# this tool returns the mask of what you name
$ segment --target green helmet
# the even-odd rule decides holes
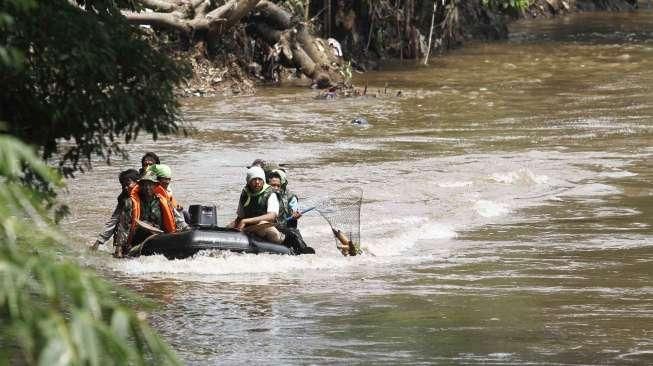
[[[138,181],[140,182],[145,181],[149,181],[155,183],[158,181],[156,176],[152,173],[150,171],[146,171],[144,175],[140,177]]]
[[[147,171],[153,174],[154,175],[158,178],[172,178],[172,173],[171,169],[168,165],[162,164],[156,164],[148,167]]]

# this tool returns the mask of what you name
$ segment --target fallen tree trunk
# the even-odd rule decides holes
[[[270,49],[285,51],[280,59],[282,66],[299,69],[319,87],[326,87],[343,83],[343,79],[339,71],[342,66],[340,60],[334,56],[327,42],[311,35],[305,24],[300,23],[293,26],[291,14],[272,2],[265,0],[229,0],[221,6],[216,6],[213,0],[136,0],[146,11],[141,12],[123,11],[123,15],[133,24],[145,25],[177,32],[185,39],[195,43],[204,43],[204,48],[209,57],[222,37],[244,20],[248,21],[247,31],[250,36],[254,36]]]
[[[221,34],[237,23],[258,4],[261,0],[230,0],[223,5],[211,10],[211,1],[207,0],[177,1],[169,0],[135,0],[146,9],[152,10],[143,12],[122,11],[123,15],[133,24],[143,25],[160,26],[179,31],[184,32],[217,30],[216,35]]]
[[[289,29],[291,26],[291,14],[290,14],[275,4],[269,1],[265,0],[261,0],[256,6],[256,10],[258,14],[253,18],[256,22],[257,17],[260,17],[261,19],[272,27],[278,29]]]
[[[345,80],[340,72],[342,66],[342,60],[335,56],[333,51],[325,40],[311,35],[305,23],[291,24],[291,15],[277,5],[266,0],[261,0],[255,9],[256,14],[252,18],[247,28],[248,32],[275,50],[278,59],[285,67],[295,67],[312,80],[315,86],[323,88],[349,83],[349,80]]]

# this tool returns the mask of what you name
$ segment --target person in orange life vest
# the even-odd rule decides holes
[[[133,169],[129,169],[121,172],[119,175],[119,180],[122,190],[117,199],[117,204],[110,219],[106,222],[102,231],[99,235],[97,239],[91,247],[91,250],[96,250],[100,244],[101,245],[108,241],[114,234],[118,225],[121,212],[122,212],[124,201],[129,195],[130,190],[135,187],[139,178],[139,174],[137,170]]]
[[[187,227],[183,219],[179,220],[175,215],[172,205],[165,195],[157,191],[157,177],[147,171],[138,181],[138,185],[131,190],[130,195],[125,201],[119,224],[121,235],[116,238],[120,243],[116,256],[121,257],[133,247],[141,242],[152,233],[140,230],[136,220],[143,221],[168,233],[185,230]]]
[[[155,192],[165,195],[175,209],[175,214],[177,218],[188,223],[190,222],[190,218],[188,212],[184,210],[182,205],[175,199],[169,186],[172,178],[172,173],[171,169],[168,165],[160,164],[155,164],[148,167],[147,171],[153,174],[157,177],[158,187]]]

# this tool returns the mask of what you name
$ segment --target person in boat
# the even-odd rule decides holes
[[[257,166],[263,168],[263,167],[266,163],[267,162],[263,159],[257,158],[247,167],[248,169],[254,166]]]
[[[236,229],[246,231],[273,243],[282,244],[286,237],[273,225],[276,221],[279,210],[279,204],[277,196],[270,186],[265,182],[265,173],[260,166],[251,166],[247,171],[246,180],[246,184],[241,193],[237,211],[237,216],[231,226]]]
[[[119,222],[120,217],[124,204],[125,199],[129,196],[129,191],[135,187],[139,178],[139,172],[134,169],[123,170],[119,175],[119,181],[122,188],[121,192],[117,198],[117,204],[110,219],[105,224],[103,229],[98,236],[96,240],[91,246],[91,250],[96,250],[101,245],[107,242],[112,237],[113,237]]]
[[[254,166],[257,166],[263,169],[266,178],[266,182],[268,181],[271,172],[276,169],[281,169],[279,165],[275,163],[264,160],[259,158],[260,159],[256,159],[247,167],[250,168]]]
[[[175,209],[175,214],[180,216],[186,223],[191,222],[187,211],[185,211],[183,207],[174,197],[170,188],[170,183],[172,179],[172,172],[171,168],[167,165],[163,164],[155,164],[151,165],[147,168],[147,171],[152,173],[157,177],[158,185],[156,189],[160,194],[165,195]]]
[[[152,233],[140,227],[138,221],[144,222],[161,230],[166,233],[170,233],[180,231],[187,230],[188,226],[183,219],[173,213],[175,210],[165,194],[161,193],[161,189],[157,189],[158,183],[157,177],[150,172],[146,172],[139,180],[137,185],[130,192],[129,197],[124,200],[124,206],[120,217],[119,226],[116,235],[116,240],[119,247],[116,253],[116,257],[121,257],[128,252],[134,246],[138,244],[148,237]]]
[[[287,189],[287,176],[285,171],[281,169],[275,169],[270,172],[268,179],[268,183],[277,194],[279,201],[279,210],[278,223],[284,226],[295,228],[297,227],[297,221],[302,215],[299,211],[299,205],[297,196]]]
[[[146,152],[141,159],[141,163],[142,165],[139,171],[139,172],[142,176],[150,165],[161,164],[159,156],[153,152]]]
[[[301,234],[297,228],[297,220],[303,215],[299,211],[299,204],[297,196],[286,188],[288,183],[286,172],[282,169],[274,169],[269,173],[268,183],[276,193],[279,201],[279,213],[275,226],[279,231],[285,235],[287,243],[289,241],[297,254],[315,254],[314,249],[306,245]]]

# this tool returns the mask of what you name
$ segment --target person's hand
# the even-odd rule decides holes
[[[293,211],[292,216],[292,218],[296,220],[300,218],[302,215],[302,213],[298,211]]]
[[[90,250],[93,251],[97,250],[99,246],[99,245],[103,244],[98,240],[97,240],[90,246]]]
[[[246,225],[247,224],[243,221],[245,220],[239,220],[234,227],[237,230],[242,231]]]

